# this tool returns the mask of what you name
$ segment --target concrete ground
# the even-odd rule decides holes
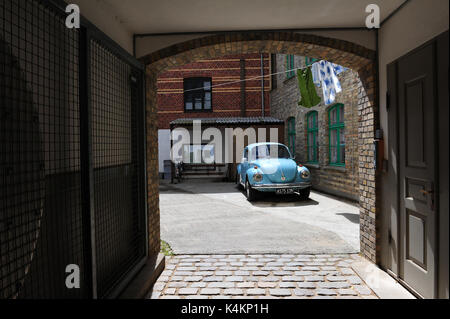
[[[359,252],[359,210],[356,204],[312,191],[310,201],[298,201],[296,196],[288,196],[266,195],[257,202],[248,202],[242,192],[233,183],[186,181],[179,184],[169,184],[163,181],[160,187],[161,232],[161,238],[170,244],[175,254],[342,254]]]

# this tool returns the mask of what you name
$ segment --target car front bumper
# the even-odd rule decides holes
[[[296,183],[292,183],[280,184],[273,183],[275,184],[256,184],[252,185],[252,188],[257,190],[266,191],[274,191],[278,189],[302,189],[307,188],[312,186],[311,182],[300,182]]]

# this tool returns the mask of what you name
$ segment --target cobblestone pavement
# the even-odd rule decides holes
[[[340,255],[312,255],[263,254],[259,255],[179,255],[171,257],[166,257],[166,268],[157,281],[148,297],[153,299],[180,298],[194,299],[215,298],[359,298],[368,298],[373,299],[378,298],[357,275],[351,268],[350,264],[362,258],[357,255],[350,254]]]

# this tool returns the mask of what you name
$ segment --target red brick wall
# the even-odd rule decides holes
[[[234,117],[241,116],[241,83],[237,83],[214,87],[214,85],[222,84],[230,82],[235,82],[240,80],[240,59],[245,59],[246,79],[253,78],[261,75],[261,67],[260,54],[246,54],[244,55],[231,55],[213,59],[199,60],[193,63],[171,69],[158,77],[157,88],[158,129],[168,129],[170,122],[176,119],[181,118],[226,117]],[[206,112],[184,112],[183,77],[211,77],[213,86],[212,93],[212,111]],[[246,117],[261,116],[262,112],[261,93],[261,78],[246,81]],[[270,116],[270,99],[269,95],[270,87],[270,77],[266,77],[264,82],[265,90],[265,115]],[[264,75],[270,74],[270,54],[264,54]]]

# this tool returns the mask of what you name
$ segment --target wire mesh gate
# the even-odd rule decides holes
[[[146,255],[144,125],[144,67],[88,22],[83,19],[81,29],[68,29],[65,25],[65,3],[61,1],[15,0],[1,0],[0,8],[0,219],[0,298],[80,298],[113,296],[130,275],[142,264]],[[68,289],[66,285],[66,267],[69,263],[80,266],[81,282],[79,289]]]

